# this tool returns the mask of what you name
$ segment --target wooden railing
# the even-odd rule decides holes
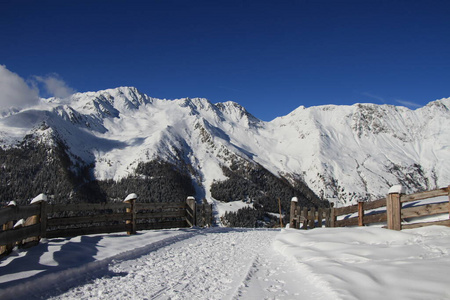
[[[290,228],[315,228],[315,221],[317,221],[317,226],[322,227],[322,221],[323,219],[326,227],[362,226],[377,223],[385,223],[388,229],[398,230],[433,225],[443,225],[450,226],[450,219],[437,221],[414,223],[408,224],[402,220],[420,217],[431,216],[446,213],[450,215],[450,186],[448,187],[407,195],[400,192],[390,192],[386,198],[368,202],[360,202],[354,205],[345,207],[316,209],[300,208],[294,198],[291,204]],[[417,205],[415,206],[401,205],[404,203],[438,197],[447,195],[449,200],[438,203]]]
[[[135,234],[137,230],[191,227],[197,225],[196,211],[201,217],[201,227],[211,226],[212,220],[212,213],[211,206],[205,203],[198,205],[193,197],[188,197],[187,202],[165,203],[146,203],[136,202],[136,197],[127,198],[124,202],[114,203],[100,203],[48,204],[45,200],[34,201],[28,206],[18,206],[13,203],[4,208],[0,209],[0,224],[4,224],[0,233],[0,255],[9,253],[16,245],[26,248],[37,244],[41,238],[67,237],[91,234],[123,232],[130,234]]]
[[[302,207],[298,205],[298,201],[296,197],[291,199],[290,216],[290,228],[302,229],[315,228],[316,226],[316,220],[317,222],[317,227],[322,227],[324,223],[326,227],[333,227],[334,223],[333,208],[314,208]]]
[[[334,208],[334,216],[335,218],[333,227],[358,226],[362,226],[375,223],[384,223],[387,221],[387,217],[386,210],[380,211],[373,211],[379,208],[386,207],[386,197],[378,200],[367,202],[360,202],[355,205],[337,208]],[[355,217],[356,216],[347,217],[355,213],[359,214]],[[341,216],[346,216],[342,220],[337,218]],[[368,213],[365,212],[372,211]]]
[[[387,212],[388,218],[388,228],[398,230],[434,225],[441,225],[450,226],[450,219],[438,221],[425,222],[409,224],[403,224],[401,220],[405,219],[418,217],[431,216],[446,213],[450,215],[450,185],[449,187],[409,195],[399,194],[392,194],[388,195],[387,200],[388,208]],[[402,207],[404,203],[432,198],[441,196],[448,196],[448,200],[443,202],[410,207]],[[393,202],[390,205],[391,209],[389,209],[389,202]]]

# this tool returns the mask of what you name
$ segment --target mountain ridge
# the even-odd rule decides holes
[[[181,162],[190,166],[198,195],[213,201],[210,188],[213,183],[227,180],[222,167],[228,168],[249,163],[263,167],[276,176],[287,180],[291,183],[301,180],[321,198],[343,205],[366,199],[375,199],[385,195],[390,185],[402,184],[411,192],[449,185],[450,181],[449,163],[450,153],[450,97],[434,101],[423,107],[413,110],[401,106],[366,104],[357,104],[344,106],[328,105],[307,108],[301,106],[285,116],[266,122],[258,119],[237,103],[231,101],[214,104],[203,98],[186,98],[171,100],[152,98],[140,92],[135,87],[121,87],[102,91],[73,94],[70,99],[44,98],[40,106],[11,114],[0,119],[0,140],[3,148],[11,147],[27,135],[34,134],[42,141],[50,142],[56,136],[66,144],[69,157],[73,163],[92,165],[93,179],[108,180],[118,180],[134,174],[139,163],[162,159],[175,165]]]

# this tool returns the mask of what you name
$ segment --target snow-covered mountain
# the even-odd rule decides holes
[[[390,186],[401,182],[411,192],[445,186],[450,183],[450,98],[438,100],[416,110],[389,105],[357,104],[350,106],[338,106],[300,107],[289,114],[269,122],[262,121],[253,116],[237,103],[229,102],[214,104],[202,98],[167,100],[152,98],[131,87],[121,87],[102,91],[74,94],[70,99],[44,98],[39,106],[18,112],[12,112],[0,119],[0,141],[3,148],[11,147],[30,134],[46,143],[54,143],[55,137],[64,142],[73,164],[93,164],[93,175],[98,179],[119,179],[133,174],[139,162],[161,159],[177,165],[182,161],[188,166],[201,196],[211,199],[210,185],[214,182],[226,179],[222,167],[237,165],[256,164],[292,182],[301,178],[318,196],[343,204],[355,202],[360,199],[373,199],[384,196]]]

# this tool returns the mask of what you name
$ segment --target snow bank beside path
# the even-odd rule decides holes
[[[450,299],[450,288],[448,274],[450,267],[450,227],[432,226],[411,230],[395,231],[379,228],[323,228],[306,231],[291,229],[283,230],[274,243],[274,247],[283,254],[296,260],[298,264],[298,268],[309,274],[311,279],[315,285],[332,290],[343,299],[426,299]]]

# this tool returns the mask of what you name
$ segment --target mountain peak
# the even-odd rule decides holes
[[[77,93],[63,103],[56,100],[45,108],[23,111],[0,119],[0,145],[9,144],[33,133],[33,129],[44,121],[67,146],[67,150],[72,158],[78,157],[95,166],[92,172],[100,179],[119,179],[134,174],[137,164],[156,158],[172,162],[179,160],[188,165],[205,196],[210,198],[209,188],[214,181],[227,179],[222,167],[234,165],[235,161],[245,161],[262,167],[276,175],[287,179],[300,178],[319,195],[337,202],[347,203],[368,197],[374,199],[384,195],[390,186],[401,182],[410,192],[447,185],[450,180],[449,163],[450,133],[450,98],[433,101],[423,108],[414,110],[392,105],[360,104],[343,106],[329,105],[305,108],[301,106],[289,114],[269,122],[260,121],[238,103],[230,101],[214,104],[203,98],[189,98],[170,100],[151,98],[133,87],[120,87],[96,92]]]
[[[232,101],[225,102],[217,103],[214,105],[225,115],[226,115],[235,121],[235,122],[240,123],[248,127],[258,127],[264,122],[260,120],[247,111],[244,107],[237,103]]]

